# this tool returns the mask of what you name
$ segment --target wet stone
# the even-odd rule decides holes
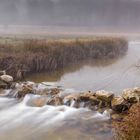
[[[50,93],[51,95],[55,95],[59,94],[60,90],[61,89],[56,88],[52,88],[54,89],[51,89]]]
[[[17,98],[21,98],[25,96],[27,94],[34,94],[34,90],[32,85],[24,85],[21,87],[22,88],[18,90],[18,92],[16,96]]]
[[[47,98],[45,97],[40,97],[33,99],[33,100],[28,102],[28,105],[34,107],[41,107],[45,106],[47,102]]]
[[[0,75],[0,80],[8,84],[13,82],[13,77],[9,75],[2,75],[1,77]]]
[[[57,96],[51,98],[47,101],[47,105],[51,105],[56,106],[63,105],[63,101],[62,98],[61,98]]]
[[[119,96],[119,97],[112,98],[114,99],[112,100],[111,105],[113,110],[118,112],[122,112],[129,109],[130,105],[123,97]]]
[[[126,100],[131,103],[135,103],[140,102],[140,88],[134,88],[132,89],[125,89],[122,93],[122,97]]]
[[[96,97],[101,100],[105,102],[110,103],[112,100],[114,96],[115,95],[111,92],[109,92],[102,90],[101,91],[97,91],[96,93]]]

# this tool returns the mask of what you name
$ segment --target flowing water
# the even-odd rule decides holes
[[[97,112],[89,110],[85,108],[76,109],[71,107],[63,106],[59,106],[55,107],[46,105],[42,107],[34,107],[30,104],[37,98],[41,97],[38,95],[26,95],[22,101],[12,98],[5,97],[8,94],[13,94],[17,91],[6,90],[2,90],[0,93],[0,140],[110,140],[112,137],[110,122],[110,115],[106,111],[101,114]],[[117,60],[107,61],[109,62],[104,61],[100,62],[100,61],[88,64],[79,64],[75,66],[67,68],[67,70],[56,72],[49,74],[48,73],[44,74],[33,75],[27,79],[38,82],[47,81],[53,82],[55,81],[57,85],[61,85],[69,88],[60,93],[61,95],[71,93],[76,91],[74,90],[96,90],[101,89],[112,90],[116,93],[125,88],[137,86],[140,86],[140,72],[139,67],[135,67],[139,64],[140,55],[140,42],[129,42],[129,50],[126,56]],[[46,86],[41,84],[38,86],[38,90],[41,90]]]

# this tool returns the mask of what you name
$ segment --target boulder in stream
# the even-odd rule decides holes
[[[27,94],[34,94],[34,90],[32,85],[23,85],[18,91],[18,92],[16,96],[17,98],[21,98],[25,96]]]
[[[0,88],[2,89],[6,89],[11,87],[13,81],[13,77],[9,75],[1,75],[0,78]]]
[[[51,105],[56,106],[63,105],[63,101],[62,98],[61,98],[58,96],[53,96],[55,97],[51,97],[47,102],[47,105]]]
[[[6,82],[4,83],[8,83],[8,84],[13,82],[13,77],[9,75],[2,75],[1,77],[0,75],[0,80]]]
[[[122,112],[129,109],[130,105],[123,97],[119,96],[120,97],[114,97],[111,103],[112,108],[113,110],[121,113]]]
[[[102,90],[98,91],[97,91],[95,96],[99,99],[104,102],[110,103],[112,100],[114,96],[115,95],[111,92],[109,92]]]

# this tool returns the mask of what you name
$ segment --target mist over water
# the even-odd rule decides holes
[[[80,26],[97,27],[100,29],[112,29],[128,30],[132,31],[133,30],[137,30],[140,23],[140,0],[85,0],[9,0],[0,0],[0,24],[2,24],[5,28],[9,25],[41,25],[48,26],[46,25],[67,26]]]

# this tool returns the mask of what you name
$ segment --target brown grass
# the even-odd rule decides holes
[[[18,71],[26,71],[26,73],[35,72],[50,71],[54,71],[67,66],[73,63],[75,63],[83,60],[94,59],[115,58],[116,58],[125,54],[128,48],[126,39],[114,38],[96,38],[94,39],[81,39],[61,40],[57,40],[35,39],[25,39],[21,41],[23,42],[17,43],[1,43],[0,46],[0,70],[5,70],[16,78],[17,76]]]
[[[116,132],[115,139],[118,140],[140,140],[140,104],[136,105],[132,106],[132,107],[129,112],[129,114],[125,117],[124,117],[123,121],[119,122],[114,122],[114,124]]]

